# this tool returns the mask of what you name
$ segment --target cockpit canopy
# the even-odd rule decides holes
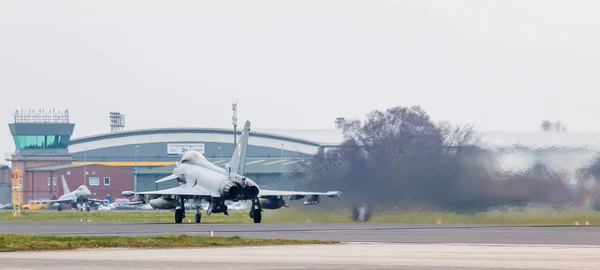
[[[204,155],[196,151],[188,151],[183,154],[183,155],[180,161],[181,164],[189,164],[200,165],[204,163],[206,159]]]
[[[84,185],[82,185],[78,187],[77,190],[83,191],[87,191],[89,189]]]

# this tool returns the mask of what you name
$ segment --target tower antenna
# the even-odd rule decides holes
[[[123,130],[123,129],[125,126],[125,115],[124,115],[119,112],[110,112],[109,117],[110,117],[110,121],[111,133],[114,132]]]
[[[233,112],[232,119],[232,123],[234,131],[234,150],[237,144],[236,136],[237,134],[237,98],[232,104],[232,114]]]

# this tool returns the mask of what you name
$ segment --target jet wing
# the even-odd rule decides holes
[[[178,179],[178,176],[174,174],[172,174],[168,176],[161,179],[155,181],[155,183],[159,183],[164,182],[171,180],[175,180]]]
[[[143,192],[135,192],[136,195],[140,194],[141,195],[177,195],[181,196],[200,197],[208,197],[206,198],[215,197],[220,197],[220,194],[213,194],[209,191],[199,186],[186,186],[182,185],[177,187],[166,189],[153,191]]]
[[[306,205],[311,205],[319,203],[319,196],[338,197],[342,194],[338,191],[318,192],[294,191],[272,190],[264,190],[260,189],[258,197],[264,198],[268,198],[288,196],[290,200],[298,200],[304,198],[306,195],[311,197],[302,204]]]
[[[61,200],[40,200],[37,202],[44,203],[51,203],[49,204],[58,203],[70,203],[74,202],[73,199],[65,199]]]
[[[277,196],[318,196],[339,197],[342,193],[338,191],[318,192],[293,191],[271,190],[267,190],[261,189],[258,196],[260,197]]]
[[[93,199],[89,198],[88,201],[100,204],[101,203],[107,203],[108,201],[109,200],[103,199],[104,200],[97,199]]]

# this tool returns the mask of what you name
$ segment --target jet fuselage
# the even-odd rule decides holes
[[[68,193],[64,194],[58,198],[60,199],[58,200],[71,200],[76,203],[80,202],[84,202],[88,199],[91,194],[90,190],[85,186],[82,185],[77,189]]]

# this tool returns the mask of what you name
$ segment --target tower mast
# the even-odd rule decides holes
[[[234,150],[237,144],[236,135],[237,137],[237,100],[233,103],[232,104],[232,113],[233,111],[232,119],[232,123],[234,131]]]

